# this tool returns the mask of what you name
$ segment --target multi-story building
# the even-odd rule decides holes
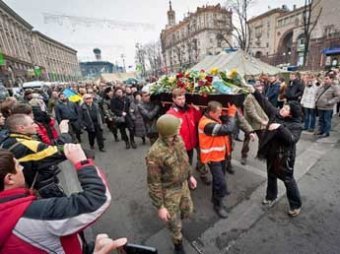
[[[297,9],[295,5],[291,11],[285,5],[280,8],[274,9],[253,18],[248,21],[250,33],[249,45],[250,53],[273,65],[280,66],[299,66],[303,65],[304,59],[304,51],[306,43],[304,32],[304,15],[309,16],[309,8],[304,6]],[[309,69],[321,69],[329,65],[339,65],[340,56],[340,32],[339,28],[340,18],[338,14],[340,8],[337,3],[337,0],[321,0],[319,1],[314,1],[311,10],[311,16],[310,27],[316,26],[311,34],[308,53],[305,67]]]
[[[9,86],[21,83],[28,80],[36,78],[54,81],[67,81],[79,79],[80,75],[80,70],[77,58],[77,51],[58,42],[48,37],[37,31],[33,31],[33,27],[2,1],[0,0],[0,43],[1,65],[0,80],[4,83]],[[42,74],[38,77],[34,77],[34,69],[39,69]]]
[[[11,85],[15,79],[19,81],[19,82],[25,80],[25,77],[27,69],[33,68],[32,61],[32,50],[30,42],[31,40],[31,31],[33,27],[18,15],[4,3],[5,2],[0,1],[0,49],[3,58],[0,75],[0,79],[4,82],[7,81],[11,81]]]
[[[54,81],[75,81],[81,77],[80,69],[77,57],[77,51],[57,41],[52,39],[41,33],[37,31],[32,31],[32,41],[34,50],[33,61],[36,65],[45,67],[44,68],[47,76],[49,80]]]
[[[188,68],[199,61],[207,55],[211,55],[219,53],[232,44],[232,39],[231,35],[232,31],[232,12],[220,6],[220,4],[213,6],[206,5],[202,7],[198,7],[195,13],[189,13],[183,20],[176,24],[176,18],[175,11],[172,9],[171,2],[167,13],[168,19],[168,23],[165,29],[163,29],[160,36],[161,40],[162,52],[165,66],[168,71],[177,71],[184,68]]]

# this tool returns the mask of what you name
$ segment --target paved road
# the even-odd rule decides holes
[[[233,156],[236,174],[228,177],[227,181],[232,194],[228,196],[227,203],[230,214],[229,219],[221,220],[214,213],[210,202],[211,192],[211,187],[200,184],[197,189],[192,193],[195,206],[195,213],[193,218],[184,224],[184,234],[186,241],[186,249],[191,253],[272,253],[270,243],[275,239],[269,231],[264,233],[267,226],[274,232],[277,225],[290,225],[291,221],[286,217],[287,202],[285,197],[272,211],[264,211],[260,204],[265,192],[266,178],[265,166],[263,162],[254,159],[257,147],[256,142],[252,144],[247,166],[243,166],[238,162],[240,158],[240,148],[242,143],[236,142],[235,150]],[[146,191],[146,170],[144,158],[148,148],[148,144],[143,146],[141,140],[138,140],[138,149],[125,150],[123,142],[114,143],[113,136],[107,133],[106,147],[107,153],[97,153],[96,161],[107,174],[113,198],[111,207],[97,222],[93,227],[94,234],[104,232],[113,237],[127,236],[131,242],[148,244],[157,247],[162,254],[172,253],[171,245],[168,234],[163,225],[157,218]],[[313,186],[310,178],[314,179],[309,172],[314,172],[314,168],[319,166],[319,160],[330,153],[339,152],[339,147],[334,147],[335,140],[340,138],[340,127],[338,119],[335,119],[336,127],[331,138],[316,142],[314,136],[304,133],[298,145],[296,170],[296,174],[299,179],[308,173],[301,181],[301,190],[304,203],[304,210],[314,206],[320,206],[317,202],[320,197],[311,200],[309,195],[315,195],[307,191]],[[309,232],[310,227],[304,224],[312,222],[302,216],[293,220],[300,221],[299,225],[304,225],[306,233],[312,235],[314,231]],[[279,230],[278,236],[282,245],[290,239],[284,238],[279,234],[288,235],[283,230]],[[326,177],[326,170],[330,170],[327,159],[323,165],[325,169],[324,175],[320,174],[319,179]],[[332,156],[334,165],[340,165],[340,156]],[[264,246],[261,252],[253,251],[258,245]],[[329,188],[327,181],[320,181],[325,188]],[[284,194],[282,186],[280,184],[280,195]],[[284,249],[279,249],[277,253],[286,253]],[[327,209],[334,212],[333,208],[329,205]],[[334,201],[330,202],[336,207],[338,203]],[[331,214],[320,213],[321,217]],[[257,224],[261,230],[256,232]],[[334,176],[334,184],[338,182]],[[272,221],[272,225],[267,223]]]

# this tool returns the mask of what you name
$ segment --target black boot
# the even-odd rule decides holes
[[[115,142],[119,142],[119,139],[117,134],[114,134],[114,138]]]
[[[142,144],[145,145],[146,143],[146,138],[144,137],[142,137]]]
[[[184,254],[186,253],[183,246],[182,242],[175,244],[174,245],[174,253],[177,254]]]
[[[137,146],[134,140],[131,140],[131,146],[134,150],[135,148],[136,150]]]
[[[133,149],[136,149],[137,147],[137,146],[134,139],[134,133],[132,132],[130,132],[130,143]]]
[[[129,141],[125,141],[126,147],[126,149],[130,149],[130,145]]]
[[[224,218],[223,219],[228,217],[228,214],[222,200],[218,200],[220,201],[215,201],[214,204],[214,209],[217,214],[220,218]]]
[[[227,168],[226,166],[226,170],[228,173],[233,175],[235,172],[232,165],[230,164],[232,163],[228,163]]]
[[[212,184],[211,183],[211,180],[210,180],[208,175],[206,174],[203,175],[203,173],[200,177],[201,180],[203,184],[208,185]]]

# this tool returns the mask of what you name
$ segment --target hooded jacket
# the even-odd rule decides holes
[[[186,150],[189,151],[197,147],[198,145],[198,136],[197,129],[199,121],[202,115],[201,112],[189,106],[185,106],[184,108],[179,108],[178,106],[174,105],[167,111],[167,114],[170,114],[176,117],[181,119],[180,135],[182,138],[185,144]]]
[[[37,199],[35,195],[26,188],[19,188],[7,190],[0,192],[0,217],[7,219],[2,219],[1,223],[0,238],[0,254],[14,254],[66,253],[79,254],[83,253],[83,248],[78,236],[78,233],[98,219],[109,206],[111,199],[106,183],[101,172],[90,161],[87,165],[76,165],[77,172],[83,191],[79,193],[75,193],[68,197],[62,197],[41,199]]]

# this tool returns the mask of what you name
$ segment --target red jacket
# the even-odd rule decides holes
[[[53,141],[57,139],[58,137],[58,133],[56,129],[55,128],[55,119],[51,118],[51,120],[49,123],[47,127],[43,124],[39,122],[36,122],[37,126],[38,125],[37,129],[37,133],[42,142],[49,145],[53,145],[54,143]],[[48,126],[50,130],[50,135],[48,130],[47,130]]]
[[[202,115],[201,112],[190,106],[189,107],[188,105],[186,109],[181,109],[174,105],[167,111],[167,114],[170,114],[182,120],[180,131],[180,135],[182,138],[185,144],[186,150],[189,151],[193,149],[198,146],[198,134],[197,130],[198,126],[198,123]]]
[[[103,173],[91,163],[83,165],[76,165],[77,172],[83,191],[79,193],[75,193],[68,197],[60,197],[41,199],[36,199],[36,196],[26,188],[19,188],[8,190],[0,191],[0,216],[1,220],[0,233],[0,254],[14,254],[18,253],[25,254],[62,253],[83,254],[82,244],[77,233],[81,231],[96,221],[104,212],[110,204],[111,198]]]

